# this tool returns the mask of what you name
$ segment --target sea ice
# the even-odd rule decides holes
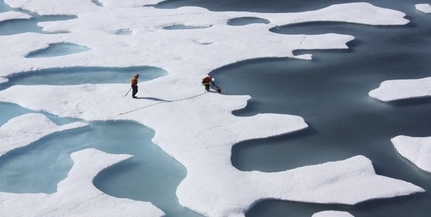
[[[31,17],[31,16],[25,13],[18,12],[14,11],[9,11],[1,13],[0,14],[0,22],[6,21],[7,20],[24,19],[30,19]]]
[[[415,6],[417,10],[422,12],[425,13],[431,13],[431,5],[429,4],[416,4]]]
[[[391,139],[391,141],[395,147],[398,152],[404,157],[421,169],[431,173],[431,137],[412,137],[400,135]]]
[[[353,40],[354,36],[329,33],[318,35],[285,35],[272,33],[268,30],[276,26],[297,23],[319,21],[347,22],[370,25],[403,25],[408,23],[404,13],[374,6],[368,3],[356,3],[333,5],[319,10],[294,13],[213,12],[197,7],[184,7],[176,9],[159,9],[148,7],[129,7],[158,1],[126,1],[122,7],[107,7],[122,3],[117,0],[99,0],[103,8],[90,1],[78,0],[5,0],[10,6],[23,8],[36,13],[48,15],[76,15],[76,19],[37,23],[46,31],[58,34],[26,33],[0,37],[0,44],[5,52],[0,52],[0,81],[14,74],[27,73],[39,69],[95,66],[106,67],[150,66],[165,69],[169,75],[143,83],[139,87],[138,100],[123,96],[130,86],[122,84],[91,84],[58,86],[50,85],[15,85],[0,92],[0,101],[15,103],[33,110],[42,110],[63,117],[81,118],[88,121],[101,120],[130,120],[138,122],[156,131],[152,141],[187,168],[187,177],[178,185],[177,194],[180,204],[207,216],[241,216],[257,202],[270,198],[305,202],[353,204],[377,198],[387,198],[422,192],[422,188],[403,181],[377,175],[368,159],[362,156],[274,173],[240,171],[233,167],[230,159],[232,146],[242,141],[291,133],[308,127],[306,123],[300,116],[276,114],[259,114],[247,117],[233,116],[232,111],[244,108],[251,96],[231,96],[213,93],[205,93],[199,80],[214,69],[243,60],[267,57],[285,57],[311,59],[311,55],[293,56],[293,50],[348,49],[346,43]],[[128,216],[139,215],[159,216],[163,213],[148,203],[110,197],[94,188],[91,181],[99,171],[130,156],[108,154],[92,149],[72,154],[75,163],[67,178],[58,184],[58,192],[51,194],[16,194],[0,193],[1,209],[8,210],[8,216],[24,216],[36,213],[41,216],[78,215],[104,215],[110,212]],[[64,56],[44,58],[25,58],[32,51],[47,48],[51,44],[64,42],[92,48],[88,51]],[[256,17],[271,22],[237,26],[228,25],[229,20],[242,17]],[[163,28],[175,25],[207,27],[194,29],[168,30]],[[23,136],[25,127],[13,120],[5,129],[15,128]],[[118,30],[130,29],[131,35],[117,35]]]
[[[369,96],[386,102],[390,101],[413,98],[427,97],[431,97],[431,77],[428,77],[420,79],[388,80],[381,83],[380,87],[369,92]],[[431,137],[410,137],[401,135],[390,139],[399,153],[404,157],[423,170],[431,173]],[[416,9],[425,13],[431,13],[431,6],[428,4],[415,4]]]
[[[431,77],[426,77],[428,78],[416,79],[390,80],[382,82],[379,88],[373,90],[369,92],[369,96],[378,99],[382,101],[391,101],[403,99],[423,97],[427,97],[431,96]]]
[[[354,216],[347,212],[339,211],[321,211],[323,212],[319,212],[312,215],[312,217],[354,217]]]
[[[153,142],[184,165],[187,169],[187,176],[179,186],[177,192],[181,205],[208,216],[241,216],[257,201],[270,198],[317,203],[333,203],[354,204],[375,198],[387,198],[424,191],[423,189],[406,182],[376,175],[370,161],[364,157],[359,156],[346,160],[298,168],[278,173],[248,172],[239,171],[231,165],[230,154],[232,146],[241,141],[278,135],[303,129],[307,126],[302,118],[290,115],[260,114],[249,117],[236,117],[230,112],[243,108],[250,97],[244,96],[231,96],[209,93],[186,97],[180,96],[176,100],[170,91],[162,91],[156,88],[149,88],[151,81],[143,88],[146,95],[167,101],[157,101],[132,99],[121,94],[123,85],[113,84],[62,86],[47,85],[29,86],[14,86],[0,92],[0,100],[16,103],[35,110],[44,110],[51,113],[91,120],[123,119],[137,121],[156,131]],[[119,111],[132,111],[119,116]],[[129,108],[132,100],[135,109]]]
[[[2,215],[9,216],[50,216],[54,217],[59,216],[144,216],[152,217],[163,216],[163,212],[150,203],[121,198],[116,198],[108,195],[102,192],[93,186],[92,182],[95,176],[102,170],[119,162],[127,159],[131,157],[130,155],[118,155],[108,154],[95,149],[86,149],[71,154],[74,164],[66,179],[57,184],[57,192],[50,194],[38,193],[40,194],[16,194],[0,192],[0,206],[2,210]]]

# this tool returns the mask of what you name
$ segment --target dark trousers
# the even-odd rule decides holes
[[[136,93],[137,95],[138,90],[138,86],[136,85],[132,85],[132,97],[135,97]]]

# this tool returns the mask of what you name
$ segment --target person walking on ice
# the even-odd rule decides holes
[[[136,93],[137,95],[138,89],[138,84],[137,86],[138,82],[139,74],[137,74],[132,77],[130,82],[131,82],[132,93],[132,97],[135,98],[137,98]]]
[[[221,93],[221,88],[214,83],[214,78],[213,78],[210,75],[206,76],[206,77],[202,79],[202,85],[206,86],[205,87],[205,89],[208,93],[209,92],[210,86],[211,84],[215,86],[216,87],[216,91],[219,93]]]

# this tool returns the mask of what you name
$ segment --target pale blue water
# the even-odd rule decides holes
[[[25,57],[30,58],[38,58],[51,57],[67,55],[77,53],[84,52],[92,49],[90,49],[90,48],[71,43],[57,43],[55,44],[50,44],[47,48],[31,52]]]
[[[139,81],[142,82],[148,81],[168,74],[162,69],[153,67],[143,66],[139,67],[128,67],[124,68],[114,67],[82,67],[62,68],[46,69],[23,73],[22,73],[8,77],[9,83],[0,84],[0,90],[19,84],[22,85],[68,85],[91,84],[97,84],[120,83],[128,84],[132,76],[136,74],[140,74]]]
[[[334,23],[312,23],[275,28],[270,30],[277,34],[317,34],[331,32],[354,35],[356,39],[349,43],[350,50],[322,51],[297,51],[297,53],[313,53],[314,59],[310,61],[286,59],[266,59],[247,61],[212,71],[218,85],[222,86],[223,94],[249,94],[253,97],[245,109],[235,112],[236,115],[251,115],[264,112],[292,114],[302,116],[310,127],[300,132],[275,138],[247,141],[234,146],[232,153],[232,164],[240,170],[280,171],[306,165],[344,159],[360,154],[370,158],[378,174],[408,181],[427,190],[427,192],[410,196],[365,202],[354,206],[312,204],[270,200],[259,203],[247,213],[247,217],[270,216],[310,216],[314,213],[328,209],[346,211],[357,217],[391,216],[400,217],[409,216],[422,217],[429,216],[431,200],[431,175],[418,169],[398,155],[390,142],[390,138],[402,134],[412,136],[431,136],[431,99],[427,98],[386,103],[370,98],[367,94],[384,80],[406,78],[419,78],[431,76],[431,15],[417,12],[412,5],[420,2],[399,0],[391,1],[369,1],[376,5],[400,10],[406,13],[411,24],[399,27],[379,27]],[[187,174],[181,165],[150,142],[154,132],[133,122],[105,122],[91,122],[90,127],[51,135],[27,147],[12,152],[0,158],[0,190],[10,192],[54,192],[56,184],[65,177],[71,165],[70,153],[88,147],[94,147],[110,153],[130,153],[136,157],[101,172],[93,182],[97,187],[110,195],[152,202],[170,216],[200,216],[179,206],[175,193],[176,186]],[[0,86],[0,90],[18,84],[54,84],[58,85],[90,83],[127,83],[133,73],[141,72],[140,81],[143,74],[150,76],[147,81],[167,73],[153,68],[84,68],[43,70],[9,78],[11,83]],[[274,0],[270,1],[250,0],[208,0],[203,4],[211,10],[235,10],[292,12],[317,9],[331,4],[351,1],[314,1],[310,0],[294,1]],[[33,31],[37,19],[48,19],[43,17],[37,17],[18,25],[6,25],[0,22],[0,35]],[[4,124],[7,120],[30,111],[13,104],[0,103],[0,124]],[[179,5],[200,5],[202,1],[169,1],[156,7],[173,9]],[[231,25],[245,25],[256,22],[266,23],[254,18],[231,20]],[[47,114],[56,124],[63,124],[71,121]],[[0,12],[10,10],[0,0]],[[29,182],[29,177],[40,182]]]

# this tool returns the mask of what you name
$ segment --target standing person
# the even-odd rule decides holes
[[[134,75],[131,79],[132,97],[135,98],[137,98],[136,95],[138,91],[138,84],[137,86],[138,82],[139,74],[135,74],[137,75]]]
[[[219,92],[221,92],[221,88],[216,85],[213,81],[214,81],[214,78],[213,78],[209,75],[207,76],[206,77],[202,79],[202,84],[205,86],[205,90],[208,92],[210,88],[210,86],[211,84],[215,86],[217,89],[216,88],[217,92],[221,93]]]

